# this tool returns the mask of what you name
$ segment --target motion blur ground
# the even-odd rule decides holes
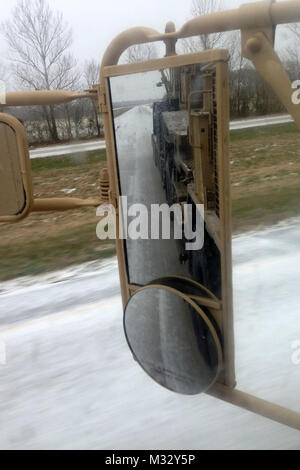
[[[0,296],[1,314],[0,341],[5,341],[7,352],[7,364],[0,367],[1,379],[0,392],[1,396],[0,415],[1,422],[0,447],[4,449],[257,449],[289,449],[300,450],[299,432],[221,402],[205,395],[200,397],[183,397],[164,390],[149,379],[139,368],[128,350],[122,329],[122,310],[116,260],[95,269],[94,265],[79,273],[59,273],[55,282],[44,281],[28,287],[6,284],[8,291]],[[292,342],[300,338],[298,315],[300,296],[298,286],[300,271],[300,254],[299,249],[300,221],[263,231],[249,233],[233,239],[235,324],[237,363],[237,377],[241,387],[264,398],[299,411],[300,366],[292,363]],[[288,313],[285,305],[289,298]]]

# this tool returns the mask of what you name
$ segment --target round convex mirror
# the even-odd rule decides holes
[[[164,286],[150,286],[140,289],[129,301],[125,309],[124,318],[124,326],[126,338],[130,348],[135,358],[148,375],[161,385],[168,389],[181,394],[194,395],[204,392],[210,388],[216,380],[222,366],[222,353],[220,340],[212,323],[198,305],[187,296],[174,289]]]

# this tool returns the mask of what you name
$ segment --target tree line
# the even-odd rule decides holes
[[[1,24],[2,32],[8,46],[9,60],[10,65],[9,70],[2,65],[0,69],[0,79],[6,81],[11,75],[17,90],[65,90],[80,91],[91,88],[94,84],[99,82],[99,76],[100,64],[95,60],[86,61],[80,69],[70,50],[72,43],[72,32],[63,18],[62,14],[51,9],[46,0],[20,0],[12,12],[12,19]],[[93,100],[77,100],[63,105],[16,108],[8,110],[18,117],[25,125],[30,143],[55,142],[94,136],[99,137],[103,136],[103,128],[100,115]]]
[[[7,43],[9,55],[9,69],[0,64],[0,80],[7,81],[10,75],[19,90],[61,89],[80,91],[91,88],[99,79],[100,64],[94,59],[85,62],[81,70],[70,51],[72,43],[72,32],[64,20],[62,14],[51,9],[46,0],[19,0],[12,13],[11,19],[1,24],[3,35]],[[270,88],[258,74],[249,61],[242,57],[240,34],[235,32],[204,35],[178,41],[178,52],[191,52],[219,47],[228,48],[230,55],[229,67],[230,77],[230,109],[232,118],[253,116],[284,112],[284,109]],[[31,143],[38,142],[45,142],[103,136],[103,127],[101,117],[93,100],[79,100],[74,102],[58,106],[52,106],[17,108],[11,111],[24,122]],[[286,28],[289,39],[288,46],[281,50],[281,58],[292,80],[300,79],[300,57],[299,53],[300,25],[296,24]],[[156,45],[150,44],[130,47],[121,59],[127,62],[153,59],[158,55]],[[197,16],[218,11],[224,9],[223,0],[192,0],[191,16]]]

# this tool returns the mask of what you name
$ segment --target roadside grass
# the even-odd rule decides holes
[[[273,225],[283,220],[300,215],[300,182],[292,186],[282,187],[274,187],[259,191],[247,193],[233,198],[232,206],[233,210],[233,231],[236,234],[250,230],[259,229],[264,227]]]
[[[96,227],[99,220],[96,216],[96,208],[87,208],[62,212],[31,213],[29,217],[16,224],[0,224],[0,281],[6,280],[21,276],[39,274],[68,267],[72,265],[108,257],[115,254],[115,241],[100,241],[96,235]],[[88,152],[82,152],[71,155],[64,155],[57,157],[31,159],[33,180],[34,196],[38,198],[66,197],[95,198],[99,197],[99,173],[101,168],[106,166],[106,150],[100,150]]]
[[[77,264],[113,256],[115,252],[115,247],[113,242],[103,242],[97,239],[95,229],[96,223],[89,223],[89,224],[67,230],[57,236],[44,234],[46,235],[39,239],[14,240],[12,244],[0,245],[0,252],[1,261],[0,270],[0,280],[6,280],[21,276],[40,274],[49,271],[53,271],[65,268],[73,264]]]
[[[288,123],[279,124],[249,128],[231,131],[230,135],[231,139],[231,142],[234,142],[242,140],[247,140],[256,139],[262,137],[271,137],[275,135],[282,135],[298,133],[299,131],[298,126],[293,122]]]
[[[231,153],[230,158],[232,189],[233,231],[236,234],[274,224],[284,219],[300,215],[300,134],[294,123],[254,128],[231,132]],[[68,267],[72,265],[112,256],[115,252],[115,245],[113,241],[100,241],[96,236],[96,226],[99,220],[93,207],[65,212],[34,213],[17,224],[0,224],[0,282],[20,276],[38,274]],[[66,197],[97,198],[99,194],[99,170],[106,165],[106,150],[99,150],[88,152],[82,152],[72,155],[35,159],[31,160],[35,197]]]
[[[294,122],[285,124],[247,129],[231,132],[231,172],[232,194],[233,230],[235,234],[259,228],[277,223],[282,220],[300,215],[300,133]]]
[[[78,152],[73,154],[67,155],[58,156],[32,159],[31,164],[32,172],[37,173],[44,170],[57,170],[67,168],[72,168],[80,166],[83,167],[87,165],[93,165],[102,162],[106,162],[106,150],[93,150],[95,151],[83,152]]]

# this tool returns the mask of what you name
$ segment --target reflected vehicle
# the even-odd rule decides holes
[[[130,292],[124,315],[124,326],[127,340],[135,358],[149,375],[163,386],[179,393],[196,394],[208,390],[217,379],[222,382],[234,383],[234,372],[231,329],[227,328],[231,321],[231,232],[230,215],[228,137],[229,133],[227,52],[220,50],[211,62],[203,60],[201,54],[195,58],[195,62],[157,70],[119,74],[108,79],[119,191],[120,196],[126,196],[126,205],[119,203],[124,233],[123,245],[126,275]],[[148,228],[146,235],[140,231],[134,239],[130,233],[131,217],[140,216],[136,226],[145,220]],[[158,208],[159,231],[153,231],[153,206]],[[189,249],[198,236],[202,232],[202,243],[195,249]],[[189,238],[186,232],[186,222],[190,225],[195,239]],[[222,367],[222,357],[225,350],[226,366]],[[186,221],[186,206],[191,208]],[[169,222],[169,232],[163,230]]]
[[[149,236],[151,223],[150,215],[152,204],[165,205],[171,208],[176,203],[182,207],[188,204],[192,208],[189,222],[194,232],[201,229],[195,225],[197,217],[204,223],[204,213],[199,213],[199,205],[203,205],[205,213],[204,239],[199,250],[187,250],[184,229],[181,219],[177,219],[175,213],[171,227],[171,239],[163,239],[161,231],[158,238],[133,240],[129,237],[124,243],[127,261],[128,280],[131,285],[143,286],[156,278],[167,276],[181,276],[195,280],[202,284],[220,299],[222,298],[220,240],[231,236],[229,225],[226,233],[221,233],[224,214],[220,208],[218,160],[219,140],[227,130],[222,127],[216,100],[217,77],[221,72],[214,63],[212,64],[196,64],[115,77],[110,78],[110,85],[119,176],[120,195],[127,196],[128,208],[133,204],[142,204],[148,208]],[[123,225],[128,230],[129,220],[125,217],[127,208],[123,208]],[[182,234],[181,241],[174,236],[178,231],[176,224],[181,224],[180,230]],[[225,71],[224,76],[225,82],[227,77]],[[162,226],[164,221],[161,214]]]

